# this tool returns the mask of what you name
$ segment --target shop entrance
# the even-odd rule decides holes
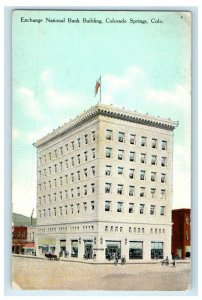
[[[121,256],[121,242],[119,241],[106,241],[105,255],[106,259],[110,260],[112,259],[119,258],[120,260]]]
[[[92,259],[93,257],[93,241],[84,241],[84,258],[87,259]]]

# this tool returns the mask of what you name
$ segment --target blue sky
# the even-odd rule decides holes
[[[13,211],[29,215],[36,202],[36,149],[32,146],[33,142],[88,108],[92,105],[96,104],[99,99],[94,97],[94,89],[96,80],[102,75],[102,102],[149,114],[179,121],[179,125],[174,134],[174,195],[173,208],[190,207],[190,195],[191,103],[190,68],[191,63],[190,22],[191,22],[189,13],[148,12],[63,12],[51,11],[38,12],[14,12],[13,19],[13,165]],[[67,18],[78,18],[81,22],[82,18],[95,18],[103,20],[103,24],[67,23]],[[58,18],[66,17],[66,23],[45,23],[45,17]],[[127,19],[127,24],[105,23],[107,16],[111,19]],[[20,17],[31,18],[40,18],[44,21],[39,24],[35,22],[20,22]],[[147,24],[138,23],[130,24],[130,18],[137,20],[147,20]],[[164,23],[151,23],[151,18],[160,19]]]

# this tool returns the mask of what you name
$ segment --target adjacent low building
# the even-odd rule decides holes
[[[191,210],[187,208],[184,208],[180,209],[176,209],[172,210],[172,220],[173,224],[172,229],[172,256],[175,257],[185,259],[183,258],[190,257],[191,255]]]
[[[148,261],[157,258],[171,257],[171,236],[172,224],[171,220],[173,179],[173,131],[177,125],[177,122],[126,110],[107,105],[97,104],[73,120],[56,129],[48,135],[37,141],[34,145],[37,149],[37,228],[36,245],[37,255],[47,252],[66,253],[67,257],[77,260],[93,259],[97,262],[106,262],[116,256],[125,256],[128,263],[135,260]]]

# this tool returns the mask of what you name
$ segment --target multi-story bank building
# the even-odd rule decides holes
[[[36,238],[37,253],[53,252],[57,254],[62,253],[69,259],[80,260],[92,259],[96,262],[106,262],[116,256],[121,257],[125,256],[127,262],[142,261],[148,261],[157,258],[171,257],[171,233],[172,223],[171,219],[173,180],[173,131],[177,125],[177,122],[126,110],[107,105],[98,104],[88,110],[36,142],[34,145],[37,149],[37,222],[38,230]]]

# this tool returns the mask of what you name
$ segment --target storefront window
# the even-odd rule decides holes
[[[143,259],[143,242],[139,241],[130,241],[129,244],[129,259]]]
[[[71,243],[71,257],[78,257],[78,240],[72,240]]]
[[[154,259],[163,259],[163,242],[158,242],[154,241],[152,242],[151,243],[151,258]]]

